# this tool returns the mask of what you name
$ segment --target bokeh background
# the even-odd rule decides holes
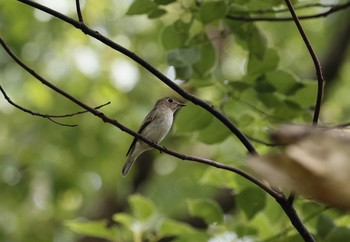
[[[0,102],[0,241],[32,241],[100,241],[93,238],[77,234],[65,225],[65,221],[106,219],[111,225],[113,214],[120,212],[130,213],[128,199],[131,194],[140,194],[153,202],[161,213],[169,217],[201,226],[201,222],[189,216],[186,207],[186,199],[211,198],[219,202],[229,218],[245,224],[248,220],[238,211],[234,196],[238,191],[255,186],[235,175],[199,164],[180,160],[153,150],[142,155],[127,177],[121,177],[121,171],[132,137],[88,113],[57,120],[69,124],[78,124],[78,127],[64,127],[39,117],[32,116],[15,108],[1,97]],[[157,99],[168,95],[178,97],[172,90],[133,61],[79,31],[70,25],[17,1],[0,1],[0,34],[15,54],[46,79],[90,106],[112,102],[100,110],[130,128],[136,130]],[[191,36],[204,32],[217,54],[204,58],[212,58],[210,74],[201,76],[195,73],[187,83],[178,80],[186,90],[212,103],[223,111],[244,132],[256,138],[267,140],[266,131],[282,122],[294,122],[311,123],[312,109],[316,90],[314,66],[304,44],[293,22],[260,22],[256,24],[268,48],[279,56],[265,62],[277,61],[279,70],[287,78],[307,83],[303,92],[295,95],[290,100],[301,105],[299,109],[285,103],[285,99],[271,99],[266,93],[248,91],[237,83],[241,80],[249,80],[248,62],[252,49],[245,45],[243,35],[230,32],[247,23],[235,21],[229,23],[217,23],[204,27],[199,24],[191,29]],[[161,18],[152,19],[144,15],[125,15],[132,0],[106,0],[102,1],[82,1],[83,16],[86,24],[126,48],[136,53],[170,78],[175,79],[174,69],[167,64],[168,40],[164,33],[180,17],[186,20],[190,18],[192,5],[191,1],[178,1],[166,7],[168,13]],[[313,46],[321,61],[325,78],[328,83],[321,118],[322,122],[329,124],[348,122],[350,113],[348,94],[350,70],[349,39],[350,28],[349,9],[326,17],[302,22]],[[177,114],[174,127],[162,144],[169,148],[180,152],[209,158],[245,169],[244,160],[247,154],[242,144],[221,124],[198,106],[188,103],[186,107]],[[0,83],[14,102],[32,111],[49,114],[65,114],[81,111],[81,108],[44,86],[18,66],[4,51],[0,48]],[[286,217],[271,198],[262,194],[266,210],[250,223],[257,226],[266,237],[274,235],[276,228],[286,227],[289,223]],[[76,19],[75,2],[42,0],[38,2]],[[305,218],[310,204],[301,203],[298,210]],[[317,13],[321,10],[313,8],[300,11],[300,15]],[[330,212],[332,218],[349,221],[337,212]],[[256,147],[262,152],[268,151],[269,147],[256,143]],[[319,1],[293,1],[297,4],[311,3]],[[256,1],[250,0],[250,6],[260,7]],[[221,34],[230,23],[229,33]],[[280,101],[275,107],[269,100]],[[308,226],[315,229],[316,220]],[[339,1],[320,1],[327,4]]]

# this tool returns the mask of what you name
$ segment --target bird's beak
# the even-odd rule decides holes
[[[181,107],[187,106],[183,103],[179,102],[178,102],[178,105]]]

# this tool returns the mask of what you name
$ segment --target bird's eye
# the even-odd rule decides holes
[[[172,98],[168,98],[168,102],[171,103],[173,102],[173,99]]]

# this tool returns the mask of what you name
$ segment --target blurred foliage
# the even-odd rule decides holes
[[[120,171],[132,137],[88,114],[57,120],[69,124],[79,124],[74,128],[60,126],[45,119],[31,116],[11,106],[2,97],[0,104],[0,240],[9,242],[24,241],[96,241],[92,238],[101,238],[110,241],[158,241],[162,238],[174,238],[178,241],[302,241],[283,212],[273,199],[242,177],[218,169],[180,160],[155,151],[142,155],[127,178],[123,178]],[[251,11],[286,8],[281,0],[227,0],[210,1],[140,0],[130,1],[107,0],[103,1],[82,1],[83,16],[87,25],[140,56],[180,84],[188,91],[210,102],[224,113],[246,134],[265,141],[267,130],[283,122],[311,123],[312,113],[316,95],[315,71],[309,54],[293,22],[249,22],[228,20],[226,14],[251,15]],[[21,59],[49,81],[91,106],[97,106],[111,100],[111,104],[100,110],[135,130],[158,98],[168,95],[177,96],[174,92],[137,64],[63,22],[17,1],[0,1],[0,33],[9,46]],[[189,103],[176,117],[175,127],[162,144],[177,151],[209,158],[245,169],[246,150],[226,128],[204,110]],[[80,111],[78,107],[42,85],[18,66],[0,48],[0,83],[15,102],[33,111],[50,114],[64,114]],[[296,204],[296,209],[318,241],[350,241],[349,215],[300,198]],[[327,17],[301,22],[321,60],[325,59],[339,28],[348,22],[349,9]],[[346,101],[348,97],[349,57],[344,60],[331,93],[325,101],[322,116],[323,123],[337,123],[348,120],[350,108]],[[44,4],[77,20],[74,1],[43,1]],[[300,9],[301,14],[310,14],[323,10],[319,8]],[[269,13],[269,17],[289,16],[288,12]],[[262,153],[269,148],[256,142],[256,148]],[[319,1],[295,1],[296,6]]]

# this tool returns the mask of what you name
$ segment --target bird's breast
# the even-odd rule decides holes
[[[173,113],[171,112],[164,112],[162,116],[157,117],[147,126],[142,134],[156,142],[160,142],[166,135],[170,130],[173,122]]]

